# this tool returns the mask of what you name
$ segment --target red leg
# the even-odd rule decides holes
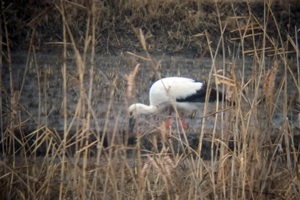
[[[186,119],[182,119],[181,122],[182,127],[185,131],[186,129],[187,131],[188,125],[185,120]],[[171,118],[168,118],[166,122],[166,128],[169,129],[171,128],[172,122]]]
[[[166,128],[169,129],[171,128],[171,119],[169,117],[166,122]]]
[[[182,119],[181,121],[182,127],[184,130],[187,130],[188,126],[185,120],[186,119]]]

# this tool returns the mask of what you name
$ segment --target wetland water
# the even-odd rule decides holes
[[[17,52],[13,53],[12,66],[12,73],[13,81],[10,83],[10,75],[8,67],[4,67],[2,80],[4,84],[5,92],[3,96],[6,105],[3,112],[10,112],[6,107],[10,107],[9,102],[12,83],[14,88],[14,96],[19,97],[17,109],[17,113],[21,118],[18,119],[23,122],[22,128],[26,130],[36,130],[38,127],[45,126],[58,131],[62,131],[64,126],[63,99],[63,60],[61,54],[42,54],[30,55],[26,52]],[[91,119],[91,125],[92,129],[98,129],[102,130],[107,121],[107,133],[117,129],[122,130],[127,129],[126,111],[128,104],[139,102],[149,104],[148,95],[149,89],[152,83],[157,79],[153,69],[153,63],[126,54],[122,56],[96,56],[94,73],[92,77],[93,81],[90,87],[90,64],[86,64],[84,75],[84,83],[86,98],[88,98],[88,94],[89,88],[92,87],[91,105],[90,106],[93,112]],[[189,77],[200,80],[207,80],[211,67],[212,63],[210,58],[198,59],[189,59],[182,57],[156,56],[152,58],[154,62],[158,67],[162,77],[173,76],[180,76]],[[85,124],[87,119],[78,117],[76,110],[79,100],[80,92],[78,70],[75,57],[69,56],[67,62],[67,102],[68,124],[73,131],[81,124]],[[136,80],[136,86],[133,93],[137,96],[128,100],[126,97],[126,91],[127,83],[124,77],[132,71],[138,62],[141,64]],[[201,124],[201,113],[198,112],[194,119],[189,119],[188,123],[190,128],[187,132],[198,132]],[[245,64],[246,68],[244,75],[246,80],[255,73],[253,69],[254,64],[252,59],[248,59]],[[280,111],[274,115],[273,123],[278,127],[282,122]],[[241,61],[235,61],[236,73],[239,80],[242,73],[239,68],[242,64]],[[217,70],[223,67],[221,59],[215,63]],[[233,65],[230,61],[226,61],[226,70],[230,70]],[[144,131],[149,129],[149,124],[142,122]],[[213,121],[207,120],[207,127],[213,126]],[[288,92],[292,93],[295,88],[291,87]],[[291,123],[297,124],[294,116]],[[9,120],[4,117],[4,123],[7,124]],[[89,105],[85,105],[84,108],[88,109]],[[114,90],[113,95],[110,90]],[[150,121],[154,119],[149,118]]]

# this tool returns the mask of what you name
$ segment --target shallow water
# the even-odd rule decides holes
[[[188,59],[181,57],[157,56],[153,58],[153,62],[147,61],[128,55],[104,57],[100,55],[96,55],[95,67],[93,75],[93,80],[92,85],[90,73],[91,66],[89,62],[85,65],[84,77],[85,97],[84,101],[86,101],[89,95],[89,88],[92,87],[91,103],[90,108],[92,110],[91,125],[91,129],[102,129],[107,121],[107,129],[109,133],[117,126],[119,130],[124,130],[127,126],[126,114],[127,106],[132,103],[139,102],[148,104],[148,92],[151,85],[157,78],[152,66],[158,66],[162,77],[173,76],[180,76],[189,77],[202,80],[207,80],[212,65],[211,58],[197,59]],[[17,107],[17,112],[23,121],[27,120],[22,127],[29,130],[34,130],[42,126],[46,126],[59,131],[63,130],[64,125],[63,100],[63,62],[62,55],[57,53],[29,55],[25,52],[14,52],[12,62],[12,72],[14,91],[15,96],[19,96],[19,103]],[[80,92],[78,70],[75,57],[69,56],[67,62],[67,102],[68,124],[75,130],[81,124],[86,124],[86,117],[85,112],[90,109],[87,103],[80,107],[83,114],[75,114],[78,107]],[[125,80],[125,75],[130,73],[138,63],[142,64],[136,77],[136,86],[133,93],[136,97],[129,99],[125,96],[127,84]],[[10,74],[7,67],[4,67],[2,78],[6,92],[3,96],[5,100],[4,112],[11,112],[5,107],[10,107],[9,102],[11,90],[10,84]],[[201,126],[201,114],[199,111],[193,119],[188,119],[190,131],[197,131]],[[244,74],[246,81],[253,73],[253,61],[249,58],[245,64],[245,70]],[[278,113],[274,115],[273,123],[277,126],[281,126],[282,120],[280,109]],[[241,73],[242,61],[238,60],[235,63],[238,78]],[[214,118],[210,117],[205,124],[208,128],[213,126]],[[223,65],[221,59],[215,63],[217,69],[222,69]],[[231,61],[226,61],[226,69],[228,72],[233,65]],[[293,93],[296,88],[290,87],[288,92]],[[293,125],[298,123],[294,116],[292,120]],[[159,121],[155,123],[153,118],[149,118],[155,125],[159,125]],[[9,119],[4,118],[5,125],[9,122]],[[145,129],[148,128],[146,123],[142,123]],[[114,79],[116,79],[116,84],[114,84]],[[113,89],[114,94],[110,94]],[[112,109],[108,109],[110,105]]]

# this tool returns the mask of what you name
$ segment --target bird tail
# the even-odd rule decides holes
[[[229,105],[235,105],[235,102],[232,100],[228,98],[227,98],[226,94],[223,94],[222,92],[215,90],[217,89],[212,88],[211,91],[209,99],[209,102],[220,101],[225,101],[229,103]]]
[[[221,100],[226,99],[222,92],[215,90],[217,89],[212,88],[210,92],[209,101],[210,102],[219,101],[223,101]]]

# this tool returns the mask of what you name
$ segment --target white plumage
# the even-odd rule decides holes
[[[150,105],[146,105],[138,103],[137,104],[133,104],[129,107],[130,119],[130,127],[133,128],[136,117],[141,114],[153,114],[161,111],[167,109],[176,107],[180,111],[192,111],[200,109],[200,104],[205,102],[207,88],[205,82],[197,81],[189,78],[179,77],[167,77],[157,81],[151,86],[149,94]],[[218,96],[216,89],[211,89],[210,93],[209,102],[215,101],[217,99],[221,100],[223,95],[219,92]]]

